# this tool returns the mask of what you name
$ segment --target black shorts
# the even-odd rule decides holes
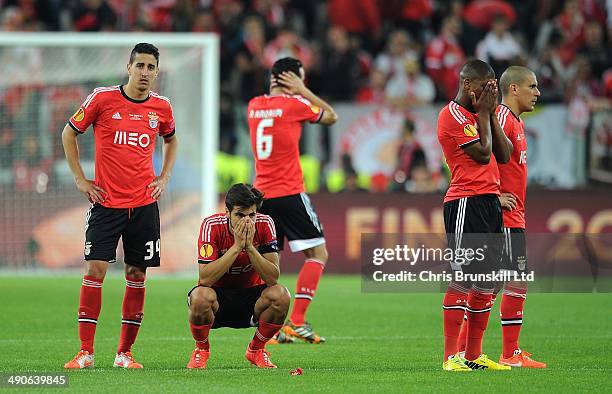
[[[248,288],[233,288],[211,287],[216,293],[219,307],[215,316],[212,329],[224,327],[235,328],[247,328],[257,326],[257,321],[254,316],[254,310],[256,302],[260,298],[262,293],[268,286],[264,284]],[[199,286],[195,286],[188,292],[187,299],[188,307],[190,304],[190,295]]]
[[[291,251],[294,252],[305,250],[325,243],[322,226],[312,205],[309,196],[305,193],[291,195],[267,199],[265,199],[259,212],[271,216],[273,219],[276,229],[279,250],[283,250],[284,246],[284,238],[287,237]]]
[[[466,197],[450,201],[444,204],[444,220],[448,243],[448,247],[454,251],[470,249],[475,250],[480,249],[482,258],[485,264],[478,264],[472,259],[455,259],[455,263],[451,264],[452,269],[472,273],[487,273],[499,270],[501,266],[503,227],[503,215],[498,196],[491,194]]]
[[[504,228],[503,256],[502,261],[502,269],[511,271],[522,272],[526,271],[527,267],[527,259],[526,242],[525,229],[521,228]]]
[[[156,267],[160,265],[160,220],[157,202],[145,206],[134,208],[108,208],[98,204],[92,205],[86,216],[86,237],[84,255],[85,260],[100,260],[112,263],[116,261],[116,250],[120,236],[123,242],[124,258],[126,264],[141,267]]]

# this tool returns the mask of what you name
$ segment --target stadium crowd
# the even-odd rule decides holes
[[[371,103],[406,109],[455,98],[458,81],[458,71],[467,58],[475,56],[490,63],[498,75],[509,65],[526,65],[538,75],[543,102],[560,102],[588,111],[609,108],[612,97],[612,0],[249,0],[49,0],[8,0],[2,2],[0,23],[2,31],[140,31],[163,32],[215,32],[221,36],[221,97],[220,110],[221,150],[233,155],[243,128],[240,112],[251,98],[266,91],[268,81],[267,70],[276,59],[286,56],[299,57],[305,65],[309,87],[333,102]],[[6,90],[0,93],[0,114],[3,118],[0,130],[0,166],[31,165],[50,165],[45,160],[36,157],[36,140],[18,138],[7,119],[15,116],[20,92]],[[406,157],[408,150],[399,148],[398,166],[412,160]],[[354,175],[349,164],[345,169],[348,175]],[[324,161],[329,159],[330,149],[328,145]],[[11,153],[16,148],[24,152],[18,154]]]

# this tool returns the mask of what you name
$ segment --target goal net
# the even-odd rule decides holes
[[[122,84],[127,81],[127,65],[131,49],[139,42],[149,42],[160,48],[160,73],[154,90],[172,101],[179,142],[179,152],[169,188],[160,201],[162,233],[162,271],[180,271],[194,261],[196,250],[196,240],[202,215],[215,211],[217,201],[215,159],[218,143],[218,37],[209,34],[29,33],[1,33],[0,38],[0,68],[5,76],[0,81],[0,269],[50,268],[59,269],[80,266],[83,258],[85,216],[89,203],[77,190],[63,153],[61,133],[67,121],[91,91],[96,87]],[[89,131],[77,139],[83,167],[87,176],[93,179],[95,153],[93,133]],[[161,168],[163,139],[157,138],[154,161],[157,174]],[[123,249],[119,246],[117,258],[121,262]]]

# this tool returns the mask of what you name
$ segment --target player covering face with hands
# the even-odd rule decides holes
[[[231,187],[226,196],[226,210],[224,214],[216,214],[206,218],[202,223],[198,240],[198,252],[199,274],[198,284],[188,293],[189,323],[196,347],[187,366],[190,369],[204,369],[210,356],[209,330],[223,327],[238,328],[257,327],[254,336],[247,348],[245,356],[250,363],[261,368],[276,368],[265,348],[266,343],[280,330],[289,308],[290,298],[288,290],[277,282],[280,274],[276,233],[273,221],[269,216],[257,213],[264,195],[260,191],[247,184],[236,184]]]
[[[503,102],[496,108],[496,115],[503,130],[512,143],[511,159],[505,164],[498,164],[501,183],[500,203],[503,209],[504,241],[502,269],[518,274],[527,272],[527,258],[525,228],[525,204],[527,180],[527,142],[524,129],[524,123],[520,117],[523,113],[533,111],[540,94],[535,74],[525,67],[511,66],[502,75],[499,83]],[[527,294],[527,281],[510,281],[498,285],[492,299],[492,304],[504,285],[501,297],[500,313],[502,328],[502,351],[499,362],[507,366],[526,368],[546,368],[546,364],[533,359],[530,353],[519,348],[519,337],[523,321],[523,307]],[[463,324],[459,339],[458,350],[464,352],[467,339],[467,323]]]
[[[444,199],[444,219],[449,249],[485,249],[484,257],[481,261],[472,260],[469,265],[459,261],[450,263],[456,277],[449,285],[443,301],[444,355],[443,367],[444,371],[467,372],[477,369],[496,370],[507,370],[511,368],[490,360],[482,350],[482,340],[488,324],[495,282],[479,279],[481,274],[495,272],[500,268],[501,260],[502,213],[499,199],[500,191],[500,178],[497,163],[508,162],[513,145],[503,132],[495,113],[498,100],[498,91],[493,70],[488,64],[479,60],[470,60],[463,67],[460,74],[461,81],[456,98],[441,110],[438,119],[438,139],[451,172],[451,182]],[[465,353],[459,354],[458,341],[464,315],[467,315]]]

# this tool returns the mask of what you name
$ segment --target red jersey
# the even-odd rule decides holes
[[[442,35],[439,35],[431,40],[426,49],[425,58],[425,63],[427,72],[435,83],[440,86],[448,99],[451,99],[456,93],[459,82],[459,73],[461,68],[465,62],[465,54],[455,38]]]
[[[69,125],[77,132],[82,134],[93,124],[95,144],[95,184],[105,190],[108,194],[102,205],[111,208],[132,208],[147,205],[156,201],[150,197],[152,190],[146,187],[154,180],[153,157],[156,136],[169,137],[174,134],[175,128],[172,107],[168,99],[153,92],[144,100],[133,100],[126,95],[121,86],[97,88],[89,95],[78,110],[69,120]]]
[[[438,138],[447,163],[451,172],[451,181],[443,202],[451,201],[459,198],[487,194],[500,194],[500,180],[498,168],[494,155],[492,153],[489,163],[485,165],[477,163],[468,154],[463,151],[463,147],[480,140],[478,129],[478,115],[469,111],[455,102],[453,100],[439,112],[437,128]]]
[[[516,207],[513,211],[503,210],[503,218],[504,226],[510,228],[525,228],[525,205],[527,178],[528,167],[527,166],[527,142],[525,137],[523,121],[519,118],[506,106],[502,104],[497,107],[496,111],[499,122],[506,135],[513,144],[513,149],[509,163],[498,164],[498,167],[501,179],[501,193],[510,193],[515,196],[517,203]]]
[[[323,110],[299,95],[265,95],[253,98],[249,103],[247,110],[252,149],[255,156],[256,166],[256,174],[255,187],[262,191],[266,198],[279,197],[302,193],[305,189],[299,154],[299,141],[302,130],[302,123],[306,121],[313,123],[318,122],[323,114]]]
[[[225,214],[219,213],[208,217],[202,222],[198,242],[198,263],[207,264],[220,258],[234,243],[234,237],[229,227],[229,219]],[[243,250],[239,254],[230,268],[213,286],[218,287],[247,288],[265,284],[257,272],[252,266],[247,252]],[[253,240],[253,244],[261,254],[274,252],[278,252],[276,232],[272,218],[263,214],[256,214],[255,224],[256,230]]]

